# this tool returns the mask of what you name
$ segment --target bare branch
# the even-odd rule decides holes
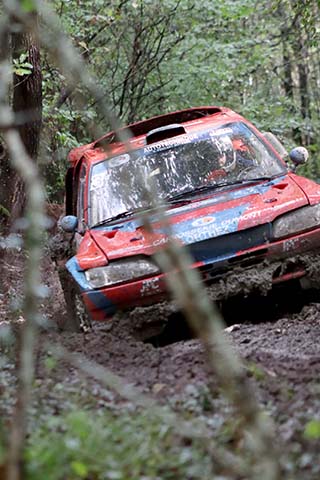
[[[25,242],[25,248],[28,253],[25,277],[25,284],[23,310],[23,314],[26,320],[20,334],[20,341],[17,397],[11,432],[8,456],[7,475],[7,480],[21,480],[23,476],[23,452],[26,433],[26,421],[27,409],[30,402],[34,368],[34,349],[37,333],[36,321],[38,316],[38,305],[40,285],[40,274],[39,267],[42,254],[42,244],[41,239],[44,226],[44,189],[40,180],[36,165],[28,155],[18,132],[7,126],[14,122],[14,116],[6,102],[7,97],[6,87],[9,82],[10,69],[8,64],[4,62],[0,65],[0,106],[0,127],[9,152],[12,165],[17,171],[26,185],[27,197],[27,205],[26,218],[27,226]]]

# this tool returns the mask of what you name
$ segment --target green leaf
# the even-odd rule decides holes
[[[0,203],[0,213],[8,217],[10,216],[10,214],[9,210],[2,205]]]
[[[26,58],[27,60],[28,54],[26,53],[22,53],[19,58],[19,63],[21,63],[25,62]]]
[[[83,478],[87,477],[88,473],[88,469],[86,465],[83,463],[79,461],[75,461],[71,462],[71,468],[73,472],[81,478]]]
[[[23,62],[20,66],[23,68],[27,68],[31,70],[33,69],[33,65],[31,63],[25,62],[24,64]]]
[[[23,68],[22,68],[19,67],[14,69],[14,73],[18,76],[20,76],[29,75],[31,72],[31,70]]]
[[[315,440],[320,438],[320,421],[318,420],[311,420],[306,424],[304,432],[304,436],[310,439],[311,439]]]
[[[51,370],[57,365],[57,361],[53,358],[51,357],[47,357],[45,360],[45,365],[46,369]]]
[[[21,7],[24,12],[29,13],[36,11],[36,6],[33,0],[22,0],[21,3]]]

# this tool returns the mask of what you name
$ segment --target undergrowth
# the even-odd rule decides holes
[[[163,423],[159,420],[143,413],[124,413],[117,415],[108,411],[94,415],[82,410],[60,416],[52,416],[36,431],[31,433],[25,455],[27,480],[75,480],[79,479],[96,480],[137,480],[211,479],[213,475],[212,462],[204,447],[203,442],[186,439],[175,434],[171,426]]]

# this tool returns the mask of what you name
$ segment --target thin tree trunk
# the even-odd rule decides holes
[[[33,65],[32,74],[22,77],[15,74],[13,81],[14,85],[13,96],[13,111],[16,113],[19,124],[21,118],[21,123],[18,127],[19,132],[24,145],[29,156],[35,160],[37,157],[39,146],[42,112],[42,77],[40,61],[40,52],[36,34],[32,32],[21,32],[12,34],[12,50],[13,58],[18,58],[23,53],[28,53],[27,61]]]
[[[310,119],[310,112],[309,89],[308,66],[307,67],[306,58],[308,54],[307,49],[301,33],[301,31],[297,39],[297,52],[299,60],[298,63],[299,91],[300,97],[300,107],[301,117],[305,120]],[[306,130],[303,139],[306,145],[310,144],[310,135]]]
[[[292,47],[290,37],[290,33],[293,27],[286,20],[288,13],[286,13],[286,9],[282,3],[280,2],[278,6],[278,13],[279,17],[282,21],[280,29],[281,37],[282,50],[283,68],[283,73],[282,84],[285,94],[290,103],[289,111],[293,116],[296,112],[294,89],[295,88],[294,81],[294,64],[292,56]],[[301,135],[301,128],[292,128],[292,136],[295,142],[299,144],[303,143],[302,142]]]
[[[9,209],[10,205],[8,203],[8,193],[7,188],[9,181],[11,173],[11,169],[9,163],[8,153],[5,144],[0,137],[0,232],[8,222],[10,210]],[[10,56],[9,32],[9,28],[4,25],[1,25],[0,32],[0,63],[6,63]],[[0,85],[0,89],[4,88],[3,85]]]
[[[311,113],[309,93],[310,86],[309,85],[308,51],[307,32],[307,25],[303,23],[304,12],[301,5],[295,0],[291,2],[292,8],[295,13],[295,20],[292,26],[294,33],[292,45],[294,52],[294,58],[296,58],[298,83],[298,92],[300,103],[300,114],[304,122],[304,126],[300,130],[300,142],[305,145],[309,145],[312,141],[308,123],[310,123]]]
[[[33,67],[32,71],[29,75],[19,76],[14,74],[13,79],[13,94],[12,105],[15,116],[15,121],[18,125],[18,130],[27,153],[36,162],[39,146],[40,134],[42,115],[42,78],[40,60],[40,52],[36,33],[32,32],[21,31],[12,34],[11,41],[12,57],[18,59],[23,52],[28,54],[27,60]],[[1,160],[1,192],[0,203],[11,216],[4,222],[11,225],[22,215],[26,199],[25,194],[25,187],[22,179],[9,165],[6,154]]]

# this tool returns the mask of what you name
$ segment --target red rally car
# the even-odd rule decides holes
[[[291,169],[284,160],[286,152],[272,134],[263,134],[244,118],[230,109],[210,106],[188,109],[155,117],[129,126],[132,136],[128,142],[122,143],[113,131],[91,144],[72,150],[69,155],[70,166],[66,179],[66,215],[61,222],[62,230],[73,234],[73,251],[66,263],[67,275],[63,284],[71,319],[75,327],[85,327],[90,318],[97,320],[107,320],[119,309],[153,304],[167,298],[165,276],[153,257],[154,251],[165,246],[169,238],[145,192],[146,187],[151,190],[158,203],[165,205],[165,214],[171,225],[171,233],[181,244],[186,245],[194,261],[193,267],[200,270],[207,286],[217,285],[223,281],[224,293],[228,294],[228,279],[233,275],[233,283],[239,277],[238,293],[252,284],[252,288],[258,288],[257,282],[253,280],[253,268],[267,271],[272,285],[292,279],[313,280],[320,246],[320,185],[294,173],[297,165],[307,160],[308,153],[302,146],[292,150],[289,156],[294,165]],[[140,212],[148,213],[153,228],[152,232],[145,230]],[[243,272],[248,280],[243,282]]]

